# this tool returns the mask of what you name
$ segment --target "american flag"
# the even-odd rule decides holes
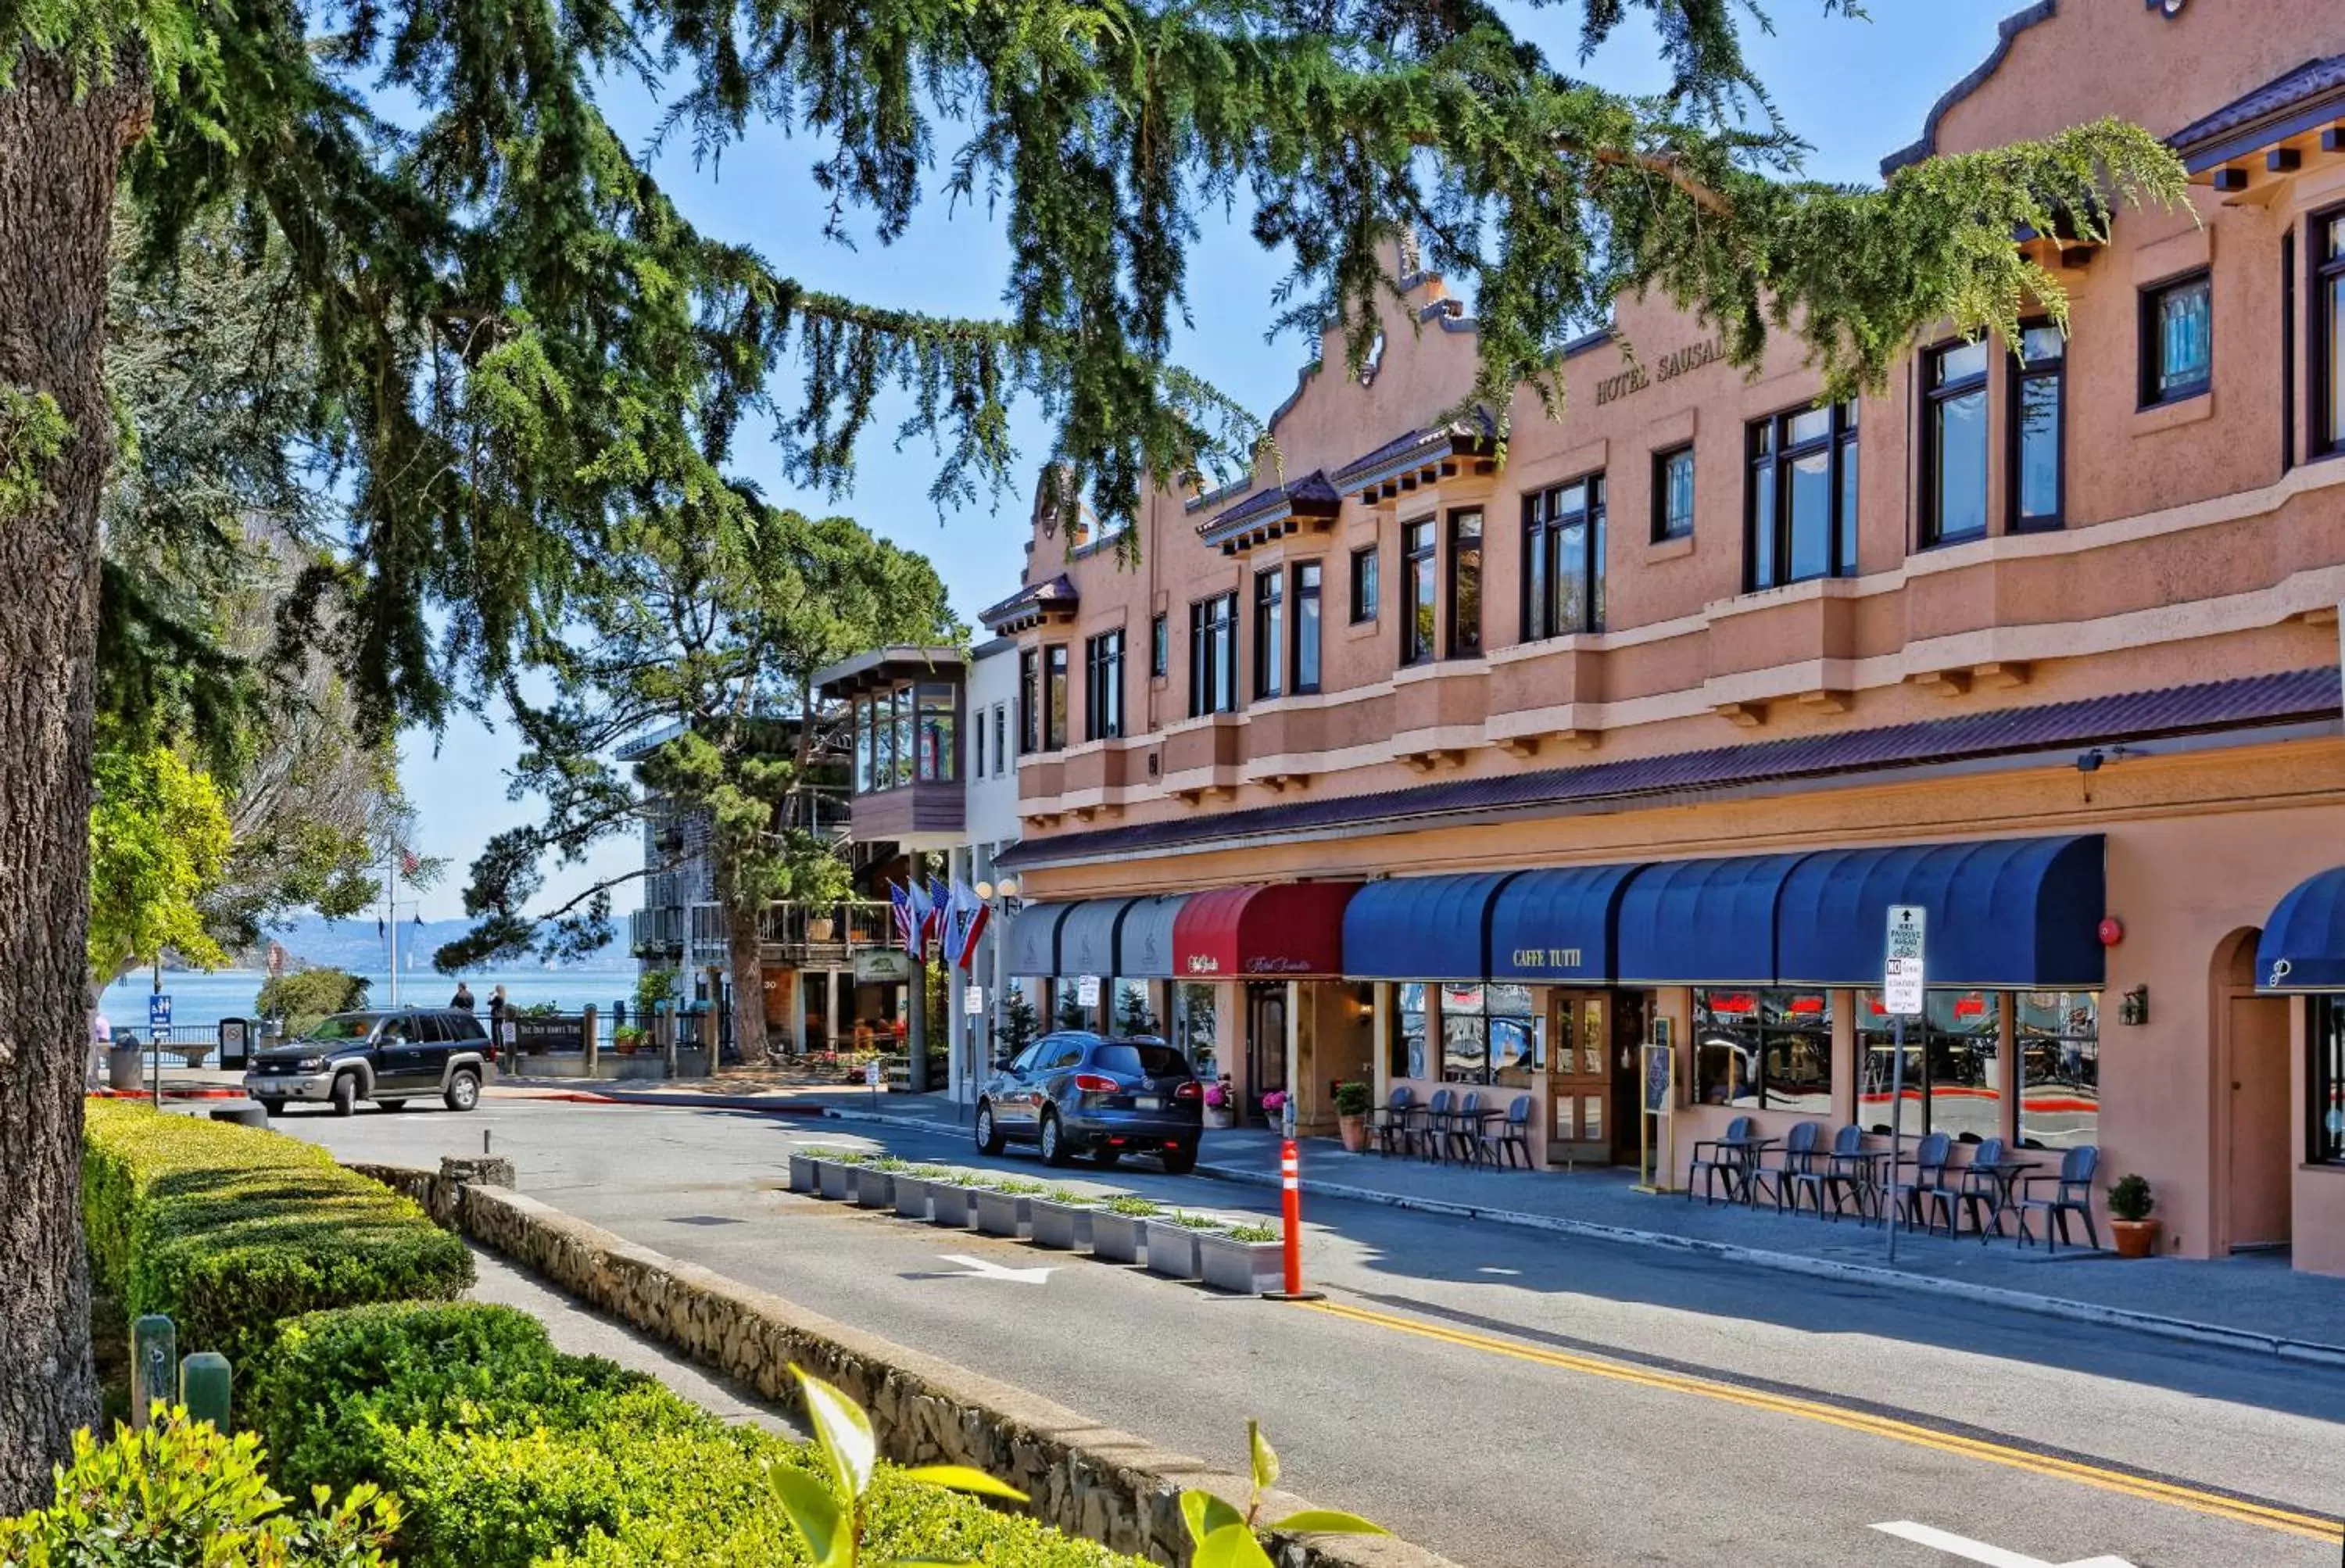
[[[401,875],[412,879],[421,868],[420,859],[409,849],[401,847],[399,851],[400,866]]]

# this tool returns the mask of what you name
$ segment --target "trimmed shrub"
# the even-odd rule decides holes
[[[218,1349],[242,1365],[267,1344],[282,1319],[323,1308],[381,1301],[453,1298],[472,1282],[472,1259],[459,1238],[434,1227],[418,1206],[370,1179],[346,1170],[323,1151],[278,1134],[119,1104],[94,1102],[87,1107],[83,1159],[85,1223],[97,1285],[133,1315],[162,1311],[175,1319],[184,1348]]]

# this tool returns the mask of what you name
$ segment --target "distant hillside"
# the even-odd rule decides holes
[[[382,972],[388,968],[388,945],[374,919],[364,917],[330,922],[314,915],[303,915],[284,929],[268,933],[294,961],[354,972]],[[418,923],[411,920],[401,924],[397,936],[403,970],[411,952],[418,967],[429,966],[431,953],[470,929],[471,922],[461,918]],[[623,942],[615,938],[593,955],[556,968],[563,971],[627,971],[634,966]],[[534,959],[497,968],[536,967]]]

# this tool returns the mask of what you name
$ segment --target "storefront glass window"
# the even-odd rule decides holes
[[[1162,1033],[1160,1021],[1155,1018],[1145,981],[1120,979],[1113,981],[1113,1010],[1111,1033],[1121,1036],[1156,1035]]]
[[[1208,984],[1183,983],[1174,988],[1174,1041],[1187,1054],[1198,1076],[1209,1080],[1219,1076],[1215,1047],[1216,1019],[1214,988]]]
[[[1486,1080],[1488,1059],[1484,989],[1481,985],[1444,985],[1441,990],[1442,1079],[1453,1083],[1479,1083]]]
[[[2098,992],[2036,992],[2018,993],[2015,999],[2015,1030],[2023,1068],[2020,1129],[2022,1143],[2030,1147],[2064,1148],[2098,1143]]]
[[[1504,983],[1488,985],[1446,985],[1441,988],[1442,1077],[1447,1083],[1528,1084],[1530,1074],[1545,1066],[1544,1021],[1535,1014],[1528,987]]]
[[[1393,1075],[1421,1079],[1429,1075],[1427,1000],[1428,987],[1421,983],[1405,983],[1396,987],[1396,1017],[1390,1039],[1388,1069]]]
[[[1699,990],[1694,993],[1695,1095],[1697,1103],[1800,1112],[1822,1117],[1830,1114],[1832,1089],[1832,1021],[1830,994],[1824,991],[1764,990]]]
[[[1906,1022],[1903,1128],[1916,1135],[1942,1131],[1955,1138],[1981,1139],[2001,1135],[2003,1080],[1999,1048],[1998,998],[1995,993],[1934,990],[1926,993],[1924,1016]],[[1859,1118],[1871,1131],[1881,1132],[1890,1128],[1894,1023],[1876,992],[1860,992],[1856,997],[1859,1054],[1862,1061]]]

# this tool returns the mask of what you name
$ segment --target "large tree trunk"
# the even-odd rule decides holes
[[[761,950],[757,928],[760,911],[754,906],[727,911],[728,962],[732,992],[734,1038],[744,1065],[761,1065],[768,1061],[769,1053],[762,978]]]
[[[79,1209],[93,693],[101,493],[112,454],[112,422],[102,382],[109,219],[120,152],[147,104],[135,50],[125,50],[121,79],[75,97],[71,68],[37,54],[25,59],[0,100],[0,388],[51,397],[71,430],[61,453],[35,469],[46,497],[0,515],[0,1515],[48,1501],[53,1467],[96,1410],[88,1335],[88,1278]]]

